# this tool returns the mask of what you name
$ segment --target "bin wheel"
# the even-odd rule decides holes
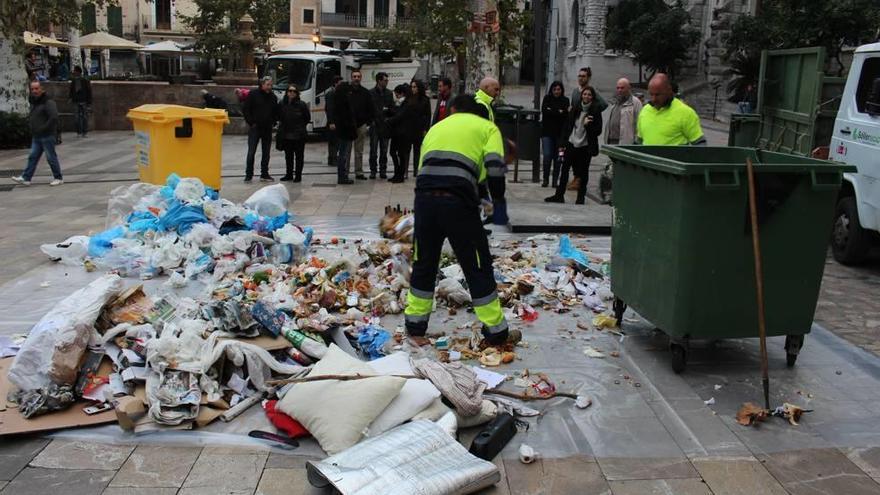
[[[623,316],[627,308],[627,306],[624,301],[616,297],[613,302],[613,306],[614,316],[618,322],[618,327],[622,327]]]
[[[799,352],[803,345],[804,339],[804,335],[787,335],[785,340],[786,360],[787,367],[792,367],[795,365]]]
[[[687,349],[682,345],[674,343],[670,343],[671,357],[671,362],[673,371],[678,374],[684,371],[686,367],[687,355]]]

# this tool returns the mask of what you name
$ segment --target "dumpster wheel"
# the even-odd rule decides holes
[[[786,361],[787,367],[792,367],[795,365],[799,352],[803,345],[804,339],[804,335],[787,335],[785,341]]]
[[[670,343],[671,359],[671,363],[673,371],[678,374],[685,370],[687,361],[687,350],[686,346],[679,343],[672,342]]]
[[[627,308],[627,306],[623,300],[615,296],[613,303],[613,308],[614,316],[618,323],[618,327],[622,329],[623,316]]]

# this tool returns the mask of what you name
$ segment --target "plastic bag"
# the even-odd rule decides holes
[[[571,260],[584,267],[588,267],[589,263],[586,254],[574,247],[571,243],[570,238],[566,235],[562,235],[560,238],[557,254],[560,257]]]
[[[188,232],[194,224],[201,223],[207,223],[208,221],[201,206],[184,205],[176,200],[159,220],[158,225],[161,230],[176,230],[179,234],[184,234]]]
[[[285,186],[281,184],[275,184],[275,185],[264,187],[252,194],[244,203],[245,207],[254,211],[260,216],[275,217],[287,212],[289,203],[289,194]]]
[[[141,183],[138,183],[126,186],[120,186],[112,190],[108,204],[106,224],[106,228],[110,228],[124,223],[127,216],[138,208],[137,207],[146,198],[157,193],[161,188],[153,184]]]
[[[206,193],[206,189],[202,181],[197,178],[184,178],[179,180],[177,186],[174,190],[174,198],[181,202],[198,205],[202,203]]]
[[[102,257],[113,248],[112,242],[113,240],[124,236],[126,232],[126,228],[123,226],[118,226],[95,235],[90,238],[88,248],[88,255],[92,257]]]
[[[116,274],[105,275],[73,293],[59,303],[41,318],[39,322],[32,328],[13,362],[8,374],[8,380],[22,391],[36,390],[46,388],[50,385],[68,385],[75,382],[80,360],[94,331],[93,326],[105,305],[119,294],[123,287],[123,280]]]
[[[68,265],[79,265],[83,263],[84,259],[88,252],[90,238],[87,236],[73,236],[60,243],[56,244],[44,244],[40,246],[41,251],[52,259]]]
[[[166,179],[166,185],[160,189],[160,195],[165,201],[170,202],[174,200],[174,194],[175,190],[179,183],[181,179],[176,173],[171,173]]]
[[[458,280],[451,278],[445,278],[438,283],[436,289],[437,298],[444,299],[450,304],[459,306],[463,306],[471,302],[471,297],[469,293]]]
[[[370,325],[362,328],[358,336],[358,343],[361,349],[370,361],[386,356],[387,352],[384,345],[391,339],[390,333],[382,327]]]

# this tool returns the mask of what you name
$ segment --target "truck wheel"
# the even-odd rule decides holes
[[[854,197],[850,196],[841,199],[837,205],[831,240],[833,256],[839,262],[845,265],[857,264],[864,260],[867,255],[869,247],[868,234],[859,224],[856,202]]]

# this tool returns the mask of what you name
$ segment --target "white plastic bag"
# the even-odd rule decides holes
[[[175,189],[174,194],[175,199],[185,203],[198,205],[202,203],[205,195],[205,187],[202,181],[197,178],[182,178]]]
[[[32,328],[14,361],[8,374],[9,381],[22,391],[37,390],[53,384],[59,385],[72,384],[76,379],[80,359],[86,348],[94,330],[93,326],[102,309],[109,301],[118,296],[123,287],[123,281],[117,274],[107,274],[73,293],[59,303],[51,310]]]
[[[282,214],[288,210],[289,200],[289,194],[285,186],[281,184],[275,184],[275,185],[264,187],[255,192],[244,202],[244,206],[263,216],[274,217]]]
[[[125,220],[145,198],[155,195],[158,202],[158,191],[162,188],[159,186],[140,182],[130,185],[117,187],[111,191],[110,198],[108,202],[108,206],[106,224],[107,229],[124,224]]]
[[[61,243],[53,244],[44,244],[40,246],[41,251],[52,259],[67,265],[81,265],[88,252],[89,237],[79,235],[70,237]]]

